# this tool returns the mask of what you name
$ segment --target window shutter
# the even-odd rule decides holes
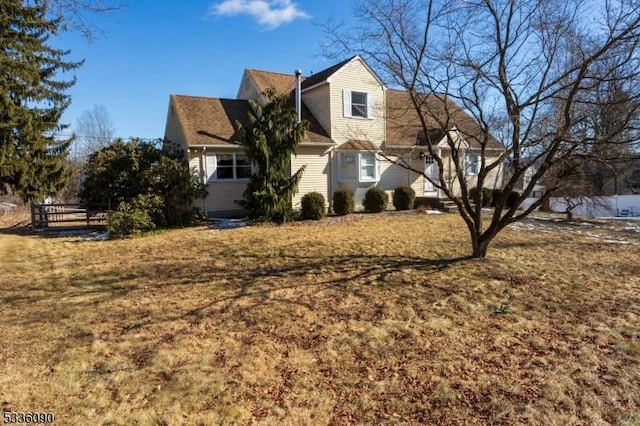
[[[351,108],[351,91],[347,90],[343,90],[343,116],[346,117],[352,117]]]
[[[367,93],[367,118],[372,119],[374,118],[374,104],[373,93]]]
[[[215,177],[216,167],[217,165],[217,161],[215,153],[206,152],[205,163],[205,167],[206,177],[207,182],[213,180]]]

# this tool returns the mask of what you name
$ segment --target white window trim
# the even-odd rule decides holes
[[[339,182],[355,182],[359,183],[370,182],[379,182],[380,178],[380,162],[377,157],[376,153],[372,151],[338,151],[338,170],[339,174],[338,178]],[[343,154],[353,154],[354,152],[356,155],[356,179],[348,179],[343,177],[342,172],[342,163]],[[363,154],[369,154],[373,155],[375,168],[375,174],[374,178],[362,178],[362,174],[361,171]]]
[[[362,120],[374,120],[374,94],[370,92],[361,91],[357,90],[352,91],[350,90],[343,90],[343,116],[346,118],[350,118]],[[352,113],[352,92],[354,92],[366,94],[367,102],[367,108],[366,106],[367,113],[367,117],[353,116]]]
[[[238,166],[237,161],[237,155],[242,155],[246,157],[246,154],[234,153],[227,153],[205,152],[205,159],[204,163],[206,183],[210,183],[215,182],[219,183],[232,182],[248,182],[251,178],[238,178],[237,175]],[[217,155],[232,155],[233,161],[233,178],[227,179],[221,179],[217,178]],[[254,168],[252,164],[252,172],[253,174]],[[210,166],[214,170],[208,170]]]

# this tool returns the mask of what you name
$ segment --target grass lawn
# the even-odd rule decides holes
[[[588,227],[549,222],[506,229],[493,244],[485,261],[463,259],[471,251],[465,226],[456,215],[388,214],[356,215],[339,220],[214,231],[205,227],[168,231],[141,238],[116,241],[86,241],[77,236],[44,237],[0,233],[0,322],[2,329],[0,396],[4,410],[54,412],[59,425],[332,424],[609,424],[640,425],[640,235],[624,228]]]

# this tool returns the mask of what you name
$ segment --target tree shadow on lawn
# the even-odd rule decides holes
[[[58,283],[56,273],[45,277],[38,283],[30,286],[27,293],[22,292],[19,298],[10,294],[0,299],[8,305],[25,305],[37,302],[63,303],[68,312],[96,309],[102,304],[128,298],[149,297],[161,303],[172,297],[188,297],[194,300],[193,306],[183,306],[176,310],[167,309],[160,315],[139,319],[126,318],[128,330],[159,323],[197,317],[211,310],[221,312],[250,310],[265,304],[298,304],[309,309],[319,308],[325,302],[329,307],[335,298],[355,296],[373,306],[380,291],[399,297],[420,297],[435,301],[452,294],[451,288],[434,284],[429,276],[470,258],[465,256],[449,259],[428,259],[416,257],[365,255],[342,255],[322,257],[289,255],[281,255],[277,264],[268,264],[263,255],[245,255],[220,267],[210,264],[198,265],[183,259],[170,263],[147,262],[132,270],[124,272],[116,267],[103,271],[78,271],[65,283]],[[32,319],[22,318],[27,322],[38,322],[40,317],[35,311]],[[196,301],[202,297],[202,304]],[[410,271],[406,276],[402,271]]]

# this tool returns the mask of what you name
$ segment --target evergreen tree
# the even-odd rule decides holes
[[[51,47],[48,43],[51,36],[57,34],[59,21],[46,18],[46,9],[39,1],[30,6],[19,0],[0,0],[0,191],[8,187],[26,201],[40,198],[59,192],[65,185],[70,175],[66,160],[70,140],[57,140],[53,133],[67,127],[60,124],[60,118],[70,102],[70,96],[64,92],[75,83],[75,79],[61,80],[59,76],[80,66],[81,62],[69,62],[64,59],[70,52]]]
[[[291,169],[291,158],[302,139],[308,126],[306,122],[296,123],[296,112],[288,106],[288,96],[275,94],[272,90],[265,93],[268,102],[263,105],[253,100],[249,116],[249,125],[245,127],[240,122],[238,124],[241,141],[245,147],[248,158],[257,166],[257,172],[252,175],[243,196],[244,199],[236,202],[247,211],[250,218],[283,222],[290,218],[292,211],[292,198],[295,194],[304,170],[304,166],[294,173]]]
[[[167,152],[162,150],[157,143],[134,139],[127,143],[117,139],[110,145],[92,154],[88,159],[82,172],[84,179],[79,195],[82,204],[90,208],[99,209],[105,208],[136,214],[138,210],[145,210],[155,227],[183,225],[191,222],[194,218],[191,204],[195,199],[207,197],[204,185],[191,174],[182,151]]]

